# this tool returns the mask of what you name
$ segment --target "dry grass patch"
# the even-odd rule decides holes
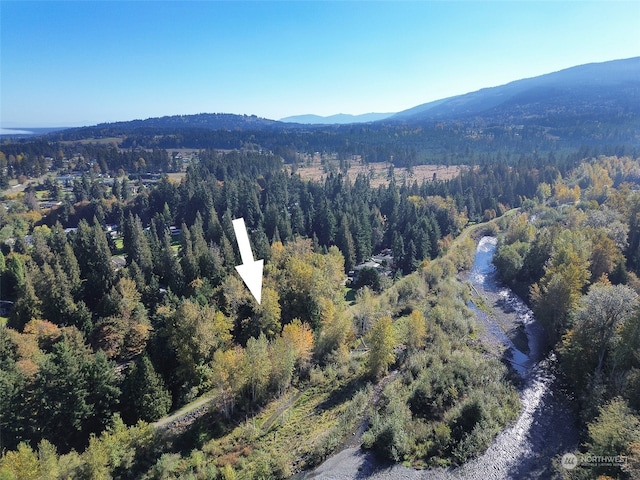
[[[180,184],[185,177],[186,177],[186,172],[177,172],[175,173],[169,173],[167,174],[169,181],[173,183]]]
[[[447,180],[453,178],[459,174],[463,167],[455,165],[418,165],[413,167],[411,173],[405,168],[394,168],[394,176],[397,182],[401,182],[405,180],[409,183],[416,181],[420,184],[424,181],[431,181],[435,178],[439,180]],[[371,186],[375,188],[381,185],[388,185],[389,181],[389,163],[385,162],[380,162],[365,164],[359,161],[355,162],[351,162],[351,167],[347,169],[347,175],[353,183],[359,174],[364,174],[369,176]],[[296,171],[303,179],[319,182],[324,180],[329,172],[339,172],[337,161],[325,161],[324,166],[319,159],[315,159],[304,166],[298,167]]]

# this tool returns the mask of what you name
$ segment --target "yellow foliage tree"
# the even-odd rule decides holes
[[[394,349],[396,345],[396,341],[391,318],[385,315],[376,321],[369,335],[368,343],[369,349],[367,360],[367,368],[369,375],[375,378],[386,374],[390,365],[395,361]]]
[[[310,327],[307,323],[303,323],[297,318],[290,323],[284,326],[282,333],[282,337],[285,342],[293,346],[296,361],[300,369],[301,368],[305,367],[311,358],[314,345],[314,340],[313,333]]]
[[[226,350],[219,349],[214,353],[210,368],[209,379],[212,385],[217,389],[222,406],[223,414],[228,418],[233,415],[235,404],[237,394],[243,389],[245,382],[245,377],[243,365],[244,359],[244,351],[239,345],[234,348]]]
[[[38,459],[38,455],[24,442],[19,444],[16,451],[8,451],[0,459],[0,477],[4,479],[27,480],[39,480],[41,477],[41,470]]]
[[[212,359],[215,351],[228,345],[231,339],[232,320],[213,307],[200,305],[190,300],[186,300],[177,310],[173,316],[169,329],[169,343],[174,350],[184,372],[192,378],[197,375],[198,367],[209,363]]]
[[[413,310],[407,320],[407,336],[406,343],[409,350],[416,350],[422,348],[426,345],[426,339],[427,333],[426,324],[426,320],[423,313],[418,310]]]

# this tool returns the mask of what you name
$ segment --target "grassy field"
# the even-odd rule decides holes
[[[167,174],[168,177],[171,182],[179,184],[186,176],[186,172],[179,172],[175,173],[171,173]]]
[[[434,177],[434,173],[438,180],[444,180],[453,178],[458,175],[461,170],[461,166],[427,165],[419,165],[413,167],[412,172],[408,172],[406,168],[394,168],[394,175],[397,182],[405,179],[409,182],[417,181],[420,185],[424,180],[431,181]],[[368,174],[370,178],[371,186],[375,187],[389,184],[389,163],[383,162],[366,164],[358,162],[351,162],[351,166],[346,172],[352,183],[359,174]],[[328,171],[333,171],[338,172],[337,161],[332,160],[328,161],[323,165],[320,159],[316,158],[303,166],[297,168],[297,172],[303,179],[317,181],[321,181],[325,179]]]
[[[66,145],[70,145],[79,143],[82,144],[96,144],[105,145],[114,144],[118,145],[122,142],[123,138],[119,137],[108,137],[106,138],[91,138],[78,140],[66,141],[62,141],[59,143]]]

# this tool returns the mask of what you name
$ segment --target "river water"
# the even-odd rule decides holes
[[[553,355],[543,356],[544,332],[525,303],[509,289],[500,285],[492,261],[498,241],[493,237],[483,237],[478,244],[473,267],[467,276],[475,290],[484,297],[493,314],[488,315],[472,306],[478,320],[484,327],[484,340],[500,351],[522,379],[522,385],[519,392],[522,405],[521,414],[514,424],[504,430],[497,436],[484,454],[457,468],[443,469],[417,470],[398,465],[381,464],[372,453],[355,448],[345,449],[327,460],[315,470],[303,478],[346,480],[353,479],[386,480],[463,479],[477,480],[500,479],[543,479],[561,477],[553,464],[553,459],[576,448],[578,441],[576,417],[569,398],[564,394],[554,373],[555,361]],[[515,343],[519,325],[524,326],[520,330],[519,338]]]

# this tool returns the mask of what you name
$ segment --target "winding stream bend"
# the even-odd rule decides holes
[[[478,245],[473,266],[468,278],[479,295],[483,296],[493,315],[488,315],[473,307],[479,322],[485,326],[485,340],[504,353],[523,380],[520,395],[522,406],[521,414],[514,424],[504,430],[497,436],[484,454],[455,469],[414,470],[400,465],[380,464],[371,452],[364,452],[357,448],[348,448],[328,459],[314,471],[307,474],[305,478],[346,480],[353,479],[385,480],[390,479],[469,479],[474,480],[503,479],[543,479],[560,477],[552,464],[553,458],[575,448],[578,442],[575,414],[568,399],[556,384],[553,355],[543,357],[544,332],[525,303],[509,289],[499,284],[492,261],[498,241],[493,237],[483,237]],[[526,340],[526,349],[522,336],[518,349],[508,334],[511,329],[523,324]]]

